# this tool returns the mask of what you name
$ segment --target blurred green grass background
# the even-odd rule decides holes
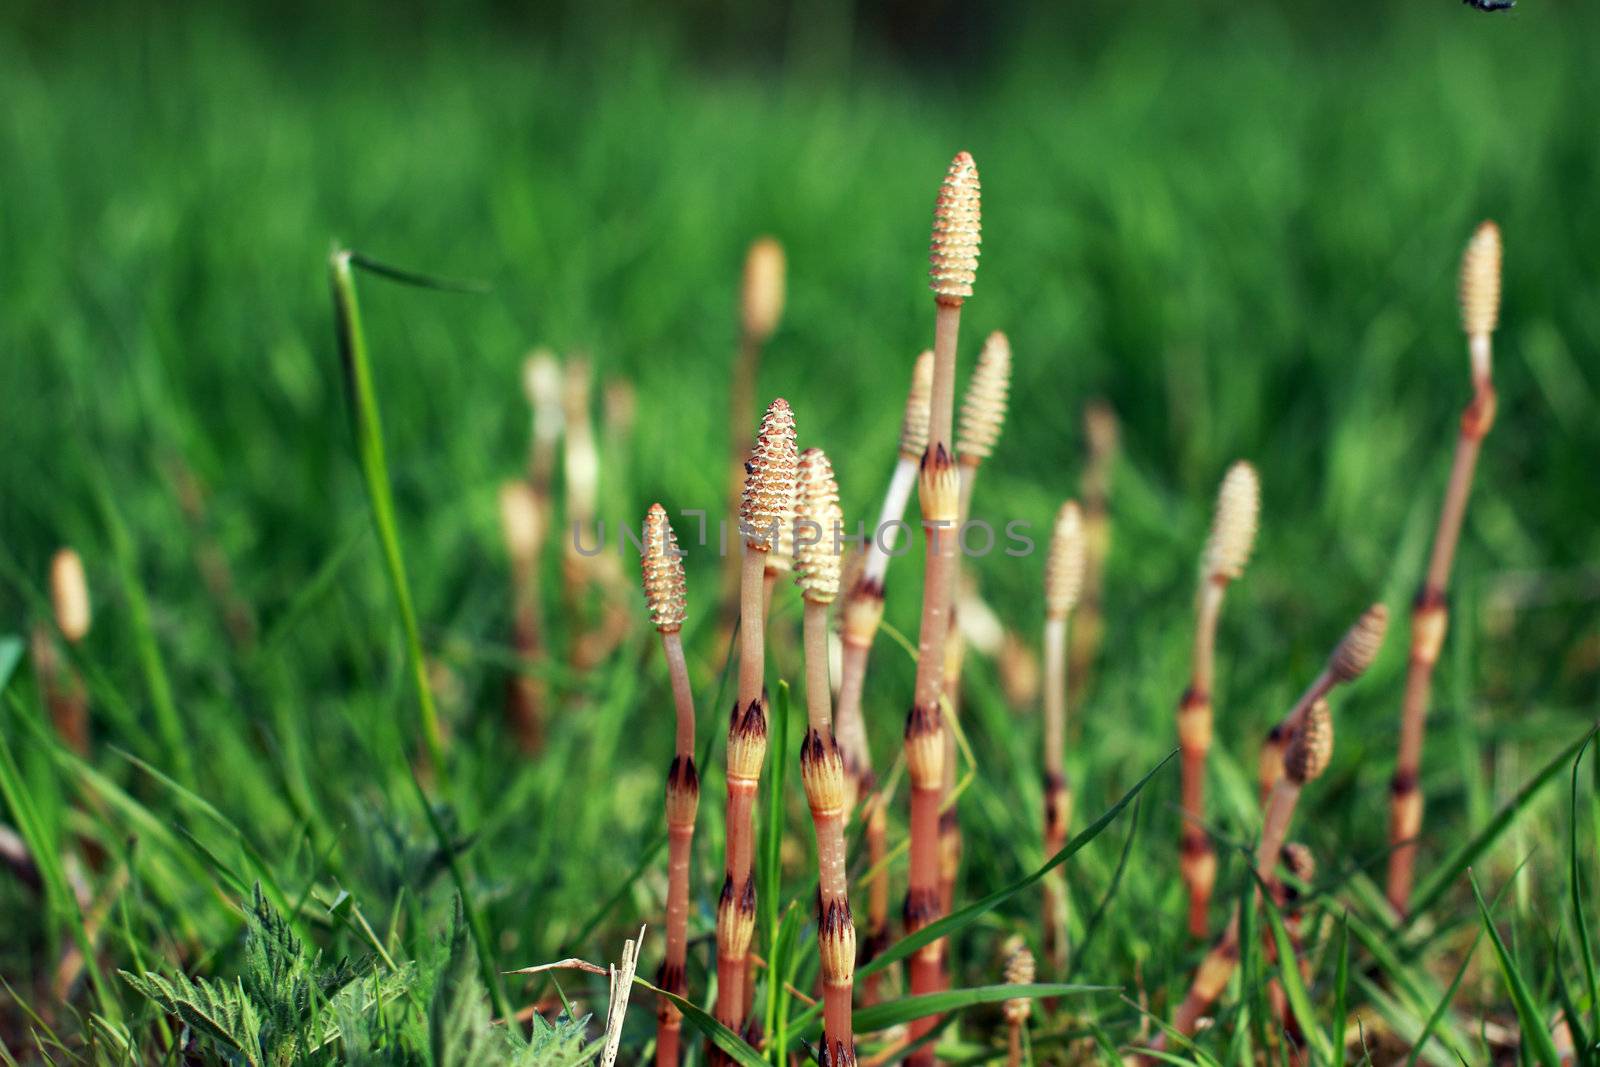
[[[1426,759],[1429,853],[1477,828],[1538,763],[1594,719],[1599,691],[1596,349],[1600,342],[1593,10],[1531,0],[1496,18],[1444,0],[1424,5],[1174,5],[1028,10],[896,33],[898,10],[796,9],[783,16],[601,5],[538,16],[493,7],[455,16],[349,11],[320,20],[174,7],[62,15],[26,6],[0,27],[0,629],[22,633],[37,619],[48,556],[62,543],[84,552],[99,614],[89,645],[101,769],[158,812],[184,808],[108,749],[117,745],[166,769],[100,491],[127,523],[132,563],[192,747],[196,788],[302,880],[335,840],[334,880],[381,896],[374,839],[354,831],[353,799],[415,829],[404,783],[415,734],[397,634],[352,452],[324,272],[334,241],[411,268],[490,282],[488,295],[427,293],[366,281],[362,293],[424,642],[458,678],[456,818],[472,834],[501,964],[532,964],[565,946],[655,833],[671,726],[660,662],[641,625],[612,663],[585,676],[554,671],[559,706],[546,765],[527,766],[505,740],[498,712],[511,652],[494,489],[522,468],[529,422],[518,370],[531,345],[588,353],[599,379],[627,379],[639,393],[637,433],[602,445],[602,514],[613,530],[659,498],[672,509],[721,507],[728,445],[753,429],[724,424],[741,254],[756,234],[775,234],[789,253],[789,307],[762,364],[759,395],[792,401],[803,441],[830,450],[851,519],[877,510],[912,356],[932,339],[923,268],[931,197],[953,150],[971,149],[984,175],[985,255],[962,335],[963,377],[985,332],[1006,329],[1016,352],[1013,417],[978,489],[976,513],[1044,529],[1060,500],[1078,491],[1083,403],[1104,396],[1121,416],[1125,454],[1113,483],[1107,653],[1072,727],[1081,812],[1095,813],[1174,745],[1171,711],[1184,679],[1192,573],[1220,473],[1238,456],[1259,465],[1266,503],[1257,557],[1224,613],[1218,731],[1219,823],[1248,838],[1255,740],[1305,682],[1348,621],[1375,598],[1402,616],[1424,562],[1468,376],[1453,290],[1458,252],[1481,217],[1500,221],[1508,250],[1495,375],[1501,403],[1466,523]],[[1031,709],[1007,709],[983,659],[969,671],[980,780],[966,801],[966,897],[1028,870],[1036,792]],[[1380,852],[1405,641],[1401,625],[1372,676],[1342,703],[1339,750],[1311,839],[1352,863]],[[1173,777],[1154,787],[1129,914],[1160,908],[1168,924],[1121,924],[1083,965],[1095,981],[1183,981]],[[245,657],[231,649],[194,566],[201,539],[216,538],[271,643]],[[714,555],[690,547],[690,591],[702,737],[719,737]],[[147,889],[137,926],[220,949],[231,920],[203,892],[177,883]],[[972,566],[1002,620],[1032,641],[1041,609],[1040,560],[994,556]],[[911,665],[883,639],[867,686],[875,751],[895,752]],[[0,922],[0,973],[37,974],[48,934]],[[720,853],[720,790],[708,785],[696,855],[702,891]],[[892,571],[889,621],[912,632],[920,570],[907,560]],[[176,459],[209,489],[203,530],[184,520],[169,472]],[[1560,889],[1554,845],[1524,870],[1523,903]],[[25,769],[41,795],[69,796],[74,786],[35,751]],[[645,881],[606,929],[625,930],[660,907]],[[1504,864],[1552,839],[1535,819]],[[796,648],[779,637],[775,674],[797,676]],[[1083,878],[1116,862],[1109,842]]]

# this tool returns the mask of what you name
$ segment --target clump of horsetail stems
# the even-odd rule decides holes
[[[689,899],[690,852],[699,797],[699,778],[694,762],[695,736],[695,710],[681,638],[681,629],[686,617],[686,583],[682,555],[664,508],[657,502],[648,511],[643,530],[642,583],[651,623],[658,630],[671,681],[676,712],[675,754],[667,777],[665,805],[669,840],[666,949],[657,984],[662,990],[681,996],[686,996],[686,934]],[[676,1067],[679,1056],[681,1013],[668,999],[662,997],[658,1006],[657,1067]]]
[[[1284,775],[1275,786],[1265,814],[1262,833],[1255,860],[1257,877],[1273,892],[1277,892],[1277,866],[1296,804],[1304,787],[1325,772],[1332,755],[1334,725],[1326,699],[1320,699],[1306,712],[1292,738],[1284,757]],[[1175,1013],[1172,1026],[1182,1034],[1193,1034],[1203,1013],[1217,1000],[1238,963],[1240,915],[1237,911],[1223,936],[1200,963],[1187,995]],[[1249,897],[1253,907],[1254,893]]]
[[[1008,1027],[1008,1052],[1007,1067],[1022,1067],[1022,1032],[1031,1014],[1032,1002],[1030,998],[1020,997],[1003,1001],[1003,1015]],[[1004,976],[1006,984],[1022,986],[1034,984],[1036,976],[1036,968],[1034,956],[1018,936],[1007,941]]]
[[[930,279],[936,302],[935,352],[929,410],[929,438],[919,469],[919,496],[926,543],[923,600],[914,696],[904,733],[911,808],[909,879],[904,915],[907,934],[925,928],[940,916],[939,809],[942,802],[946,756],[942,707],[943,651],[952,598],[951,561],[956,551],[960,488],[952,441],[955,362],[961,307],[972,292],[980,243],[980,178],[971,156],[963,151],[951,162],[935,206],[930,254]],[[943,982],[943,946],[937,940],[916,951],[909,963],[910,988],[912,995],[936,992]],[[927,1067],[935,1058],[931,1041],[909,1054],[910,1067]],[[910,1039],[916,1043],[933,1029],[933,1016],[912,1021]]]
[[[1181,758],[1181,786],[1183,821],[1181,844],[1181,873],[1189,894],[1188,930],[1193,937],[1204,937],[1208,930],[1208,913],[1218,865],[1206,830],[1205,795],[1206,764],[1213,731],[1214,648],[1217,622],[1227,585],[1241,575],[1252,550],[1257,530],[1260,502],[1259,480],[1254,468],[1246,461],[1238,461],[1227,471],[1218,494],[1212,528],[1202,556],[1190,681],[1178,707],[1177,719]]]
[[[803,598],[803,626],[808,729],[799,754],[802,780],[814,823],[818,862],[818,948],[824,1004],[824,1031],[821,1061],[827,1067],[852,1067],[856,1061],[852,1024],[853,979],[856,954],[856,933],[848,897],[845,825],[848,815],[845,765],[834,734],[828,656],[828,612],[840,589],[842,518],[838,490],[829,461],[820,449],[810,448],[800,454],[795,515],[796,533],[794,539],[794,570]]]
[[[552,350],[541,348],[530,354],[523,364],[523,386],[531,410],[532,422],[528,470],[529,482],[542,502],[548,502],[553,475],[557,448],[563,432],[562,373],[560,364]]]
[[[1415,864],[1416,840],[1421,828],[1423,802],[1419,779],[1421,753],[1432,675],[1447,629],[1446,589],[1482,441],[1494,421],[1496,396],[1491,377],[1492,335],[1497,325],[1500,304],[1502,249],[1500,231],[1493,221],[1484,221],[1476,230],[1462,258],[1459,288],[1462,324],[1468,340],[1474,394],[1461,418],[1451,471],[1425,577],[1412,608],[1409,666],[1403,699],[1396,770],[1391,784],[1390,843],[1386,896],[1399,914],[1407,911]]]
[[[762,349],[780,324],[786,297],[786,260],[783,247],[775,238],[764,236],[753,241],[746,254],[740,292],[740,328],[738,346],[733,363],[729,394],[728,425],[735,428],[749,425],[754,415],[755,390]],[[729,498],[736,501],[743,491],[744,481],[745,444],[735,433],[730,458]],[[730,625],[738,604],[739,569],[735,553],[729,556],[724,576],[724,608]]]
[[[779,397],[767,408],[748,462],[739,513],[742,560],[740,595],[740,654],[737,696],[729,724],[727,759],[726,875],[717,911],[718,1020],[738,1033],[744,1023],[747,958],[755,923],[756,889],[752,868],[754,838],[753,805],[768,742],[766,699],[764,687],[764,557],[775,546],[779,526],[792,513],[798,468],[794,421],[788,403]]]
[[[934,353],[925,349],[915,361],[901,426],[897,460],[876,524],[860,557],[861,565],[849,584],[841,614],[841,660],[835,726],[846,771],[846,786],[852,809],[859,798],[867,798],[863,812],[870,866],[875,872],[868,884],[868,921],[864,957],[868,961],[887,947],[889,935],[889,887],[887,867],[887,814],[874,790],[876,781],[861,708],[863,687],[870,651],[883,618],[886,572],[927,442]],[[867,977],[862,1000],[869,1005],[877,1001],[882,979],[881,971]]]
[[[534,673],[541,665],[543,641],[539,600],[539,563],[546,532],[546,518],[537,494],[529,481],[519,478],[505,482],[499,490],[499,508],[502,531],[511,565],[511,582],[514,646],[519,668],[508,681],[506,712],[509,726],[522,752],[537,752],[542,744],[546,693],[543,680]]]
[[[35,634],[34,648],[45,685],[47,702],[56,731],[65,743],[79,756],[87,754],[89,746],[89,723],[86,690],[71,663],[63,666],[45,627]],[[50,563],[49,586],[52,609],[57,630],[70,645],[79,645],[88,634],[92,621],[92,612],[87,581],[81,556],[69,546],[57,551]]]
[[[1382,603],[1375,603],[1351,625],[1329,656],[1323,669],[1286,715],[1270,731],[1260,753],[1258,771],[1260,803],[1265,807],[1275,784],[1282,774],[1284,751],[1289,739],[1308,709],[1337,686],[1355,681],[1369,668],[1381,649],[1388,625],[1388,610]]]
[[[1086,540],[1080,507],[1070,500],[1059,509],[1051,537],[1044,576],[1046,606],[1043,649],[1045,667],[1043,744],[1044,782],[1043,836],[1046,856],[1053,856],[1065,847],[1072,814],[1072,794],[1064,773],[1069,619],[1081,596],[1085,570]],[[1067,949],[1066,884],[1059,867],[1046,878],[1044,901],[1044,936],[1052,963],[1058,970],[1065,966]]]
[[[958,531],[970,518],[972,494],[980,464],[991,455],[1001,433],[1007,409],[1013,355],[1006,334],[996,330],[989,335],[981,351],[964,396],[957,429],[956,449],[960,479]],[[954,731],[946,731],[945,789],[947,809],[941,815],[941,900],[946,912],[952,907],[955,882],[959,871],[962,843],[957,812],[950,800],[954,786],[957,763]],[[965,644],[957,616],[961,577],[961,552],[955,551],[950,562],[952,595],[951,612],[945,636],[943,689],[948,713],[954,718],[960,714],[960,682]]]
[[[1084,589],[1073,632],[1070,653],[1071,676],[1074,694],[1080,692],[1098,655],[1104,629],[1102,606],[1103,573],[1111,537],[1108,503],[1111,477],[1119,445],[1119,428],[1116,413],[1105,400],[1096,400],[1085,407],[1084,429],[1087,446],[1087,459],[1081,483],[1084,517],[1086,560]]]

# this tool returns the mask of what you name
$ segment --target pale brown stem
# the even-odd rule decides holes
[[[668,816],[669,850],[665,957],[658,985],[670,992],[684,996],[686,989],[687,920],[689,908],[689,875],[695,811],[686,798],[698,795],[698,781],[694,771],[695,709],[679,630],[661,632],[661,640],[673,690],[676,714],[674,774],[668,783]],[[663,997],[658,1009],[657,1067],[676,1067],[680,1049],[681,1013]]]
[[[676,717],[675,742],[675,755],[681,759],[692,759],[694,754],[696,711],[680,631],[673,630],[660,634],[674,697]]]
[[[853,635],[845,632],[841,641],[840,685],[835,712],[835,733],[847,763],[847,770],[863,780],[871,776],[872,766],[861,707],[863,687],[870,650],[870,642],[855,639]]]
[[[866,828],[869,869],[877,871],[868,882],[868,937],[866,958],[868,961],[888,947],[890,887],[885,860],[888,854],[887,815],[882,794],[874,791],[868,801],[869,805]],[[879,1001],[884,971],[880,970],[867,977],[863,992],[863,1004],[869,1006]]]
[[[824,1039],[830,1054],[826,1061],[844,1067],[855,1059],[851,1005],[852,1001],[855,937],[848,896],[844,795],[842,781],[833,789],[826,773],[818,775],[822,788],[808,787],[818,855],[820,917],[818,937],[824,1005]],[[811,736],[807,741],[836,750],[833,733],[827,645],[828,605],[805,599],[803,620],[808,722]]]
[[[961,678],[964,661],[965,643],[958,618],[958,602],[961,588],[962,556],[959,530],[968,521],[979,464],[975,459],[962,458],[958,464],[960,479],[957,526],[952,533],[949,585],[950,615],[947,622],[943,663],[942,685],[946,711],[952,722],[958,722],[961,714]],[[954,728],[945,730],[944,790],[945,800],[941,823],[941,857],[940,888],[942,909],[947,913],[953,908],[955,883],[958,876],[963,844],[957,809],[952,799],[957,778],[958,754]],[[946,949],[946,967],[950,966]]]
[[[913,717],[923,712],[926,741],[942,747],[944,729],[940,707],[944,640],[950,612],[950,562],[954,529],[927,528],[927,501],[923,504],[926,541],[923,608],[919,639]],[[942,771],[932,782],[911,782],[910,876],[908,890],[908,932],[936,920],[940,915],[938,817],[943,792]],[[936,455],[954,456],[951,442],[956,351],[961,303],[941,300],[937,304],[928,448],[923,461],[925,467]],[[935,993],[942,985],[942,945],[936,941],[913,955],[909,968],[911,994]],[[931,1067],[935,1059],[931,1042],[907,1056],[908,1067]],[[936,1020],[931,1016],[913,1020],[910,1029],[913,1042],[930,1033]]]
[[[1227,581],[1208,576],[1202,582],[1197,599],[1195,630],[1190,683],[1180,702],[1177,715],[1180,748],[1181,788],[1183,822],[1180,857],[1181,871],[1189,896],[1188,927],[1191,937],[1205,937],[1209,928],[1209,909],[1216,876],[1216,855],[1206,830],[1205,778],[1207,761],[1213,733],[1212,691],[1214,682],[1214,654],[1216,626]]]
[[[883,582],[891,558],[889,554],[898,544],[905,512],[916,484],[919,457],[900,454],[880,511],[877,528],[869,532],[869,541],[866,551],[863,573],[867,579],[879,585]]]
[[[1423,803],[1419,777],[1422,746],[1432,678],[1447,626],[1446,589],[1482,442],[1493,421],[1497,397],[1488,376],[1490,343],[1488,335],[1471,336],[1475,394],[1462,416],[1450,475],[1424,583],[1413,605],[1411,643],[1407,678],[1403,697],[1396,769],[1391,783],[1390,842],[1386,894],[1397,914],[1406,915],[1414,876],[1417,837],[1421,827]]]
[[[1017,1021],[1011,1021],[1009,1027],[1007,1067],[1021,1067],[1022,1059],[1021,1023]]]
[[[1065,846],[1071,815],[1071,794],[1064,770],[1067,707],[1069,626],[1068,616],[1047,616],[1043,636],[1044,682],[1043,764],[1044,776],[1043,842],[1046,857],[1052,857]],[[1058,868],[1049,873],[1044,882],[1043,930],[1048,958],[1058,973],[1064,970],[1068,959],[1067,911],[1067,887],[1062,870]]]
[[[765,553],[751,548],[747,543],[742,546],[739,685],[735,716],[744,716],[753,704],[764,714],[762,693],[764,677],[764,575]],[[752,878],[753,828],[753,804],[759,778],[728,776],[727,858],[724,894],[733,894],[733,901],[747,927],[753,927],[755,889]],[[746,1013],[747,952],[754,940],[746,933],[743,944],[727,945],[719,923],[717,1019],[737,1032],[742,1029]],[[719,917],[727,910],[719,907]]]

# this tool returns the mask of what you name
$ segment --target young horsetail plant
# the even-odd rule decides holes
[[[695,736],[695,709],[681,638],[681,629],[686,617],[686,584],[682,555],[664,509],[658,502],[650,508],[645,521],[642,548],[642,585],[652,625],[658,630],[669,672],[676,712],[675,753],[668,773],[665,801],[669,846],[666,933],[666,950],[657,981],[659,988],[681,997],[687,995],[685,967],[691,848],[699,797],[699,777],[694,762]],[[657,1005],[657,1067],[676,1067],[679,1058],[681,1011],[664,996]]]
[[[542,744],[546,694],[543,680],[530,674],[528,668],[537,667],[542,656],[541,612],[539,605],[539,563],[545,535],[546,518],[537,493],[529,482],[519,478],[503,483],[499,495],[500,518],[512,572],[513,637],[519,668],[508,680],[506,713],[508,724],[523,753],[537,752]]]
[[[1177,720],[1181,759],[1181,787],[1183,822],[1181,845],[1181,871],[1189,896],[1188,930],[1196,938],[1207,936],[1210,901],[1216,877],[1217,861],[1206,829],[1205,792],[1206,763],[1213,732],[1214,647],[1217,622],[1227,585],[1241,575],[1252,550],[1257,530],[1260,502],[1259,482],[1255,469],[1246,461],[1237,461],[1228,471],[1219,490],[1212,528],[1202,556],[1190,681],[1178,707]]]
[[[1063,756],[1065,747],[1069,620],[1081,594],[1085,569],[1085,537],[1080,507],[1070,500],[1062,505],[1055,522],[1045,567],[1045,617],[1043,658],[1045,665],[1043,743],[1044,782],[1043,840],[1046,857],[1052,857],[1066,846],[1072,811],[1072,794],[1064,771]],[[1043,934],[1053,965],[1058,971],[1065,967],[1067,948],[1066,881],[1059,867],[1045,881]]]
[[[1022,1033],[1031,1014],[1032,1002],[1029,998],[1020,997],[1004,1000],[1002,1009],[1008,1032],[1008,1048],[1007,1067],[1022,1067]],[[1020,938],[1008,939],[1004,977],[1007,984],[1021,986],[1032,985],[1036,977],[1036,963],[1033,955]]]
[[[1276,872],[1292,816],[1304,787],[1325,772],[1332,755],[1333,723],[1326,699],[1319,699],[1305,714],[1292,737],[1284,757],[1284,775],[1275,787],[1263,821],[1261,838],[1255,856],[1255,875],[1272,891],[1277,886]],[[1226,931],[1200,963],[1186,997],[1175,1012],[1172,1025],[1180,1034],[1193,1034],[1202,1015],[1221,994],[1238,963],[1240,915],[1237,909]],[[1257,890],[1246,895],[1253,904]],[[1165,1042],[1157,1041],[1155,1048],[1161,1049]]]
[[[1084,588],[1073,630],[1069,664],[1074,697],[1081,692],[1088,678],[1090,668],[1097,658],[1104,629],[1102,610],[1102,591],[1105,561],[1109,551],[1111,535],[1108,502],[1112,470],[1117,456],[1119,437],[1118,419],[1110,404],[1100,399],[1089,404],[1084,411],[1084,428],[1088,455],[1082,478],[1086,563]]]
[[[767,747],[768,725],[764,679],[764,559],[776,544],[779,526],[792,513],[797,473],[794,421],[788,403],[779,397],[766,410],[748,464],[739,517],[742,552],[740,595],[740,653],[737,697],[730,720],[727,755],[726,875],[717,910],[717,1020],[736,1032],[742,1029],[746,1008],[744,985],[748,978],[748,954],[755,926],[756,890],[752,867],[754,844],[753,806]]]
[[[853,1067],[856,1061],[852,1022],[853,981],[856,952],[856,935],[848,894],[845,824],[849,815],[844,761],[834,734],[827,642],[829,607],[838,595],[841,574],[842,522],[838,489],[828,459],[820,449],[811,448],[800,454],[796,505],[795,574],[803,599],[803,629],[808,729],[799,754],[802,780],[814,823],[818,863],[818,948],[824,1004],[824,1034],[821,1062],[829,1067]]]
[[[35,635],[34,648],[46,694],[46,700],[54,727],[66,745],[80,757],[89,753],[90,729],[86,689],[73,664],[60,664],[57,649],[44,626]],[[50,599],[57,630],[70,646],[79,646],[90,630],[92,615],[88,586],[81,557],[73,548],[62,548],[52,557],[49,576]]]
[[[920,464],[919,493],[926,546],[923,599],[914,695],[904,734],[911,807],[909,881],[904,913],[907,934],[920,930],[940,917],[939,811],[943,797],[945,750],[942,696],[944,639],[952,600],[951,561],[956,550],[955,528],[959,515],[960,482],[951,448],[956,348],[962,304],[972,292],[980,244],[980,188],[978,171],[970,155],[963,151],[951,162],[935,207],[930,256],[930,279],[936,302],[935,352],[929,411],[929,440]],[[913,954],[908,968],[912,995],[934,993],[943,985],[943,944],[936,939]],[[934,1057],[931,1040],[916,1047],[906,1060],[913,1067],[931,1067]],[[911,1021],[910,1036],[914,1043],[929,1035],[935,1020],[930,1016]]]
[[[1388,623],[1388,610],[1381,602],[1371,606],[1347,631],[1329,657],[1323,670],[1282,720],[1271,729],[1260,752],[1258,770],[1260,803],[1265,809],[1275,784],[1282,774],[1284,749],[1306,711],[1338,685],[1353,682],[1366,672],[1381,649]]]
[[[1387,897],[1397,913],[1406,914],[1414,872],[1417,836],[1421,828],[1423,802],[1419,780],[1421,751],[1432,676],[1447,629],[1446,589],[1482,442],[1494,420],[1497,397],[1491,380],[1492,338],[1499,318],[1502,250],[1500,231],[1493,221],[1485,221],[1477,228],[1462,258],[1459,291],[1463,329],[1468,338],[1473,395],[1461,418],[1453,462],[1425,577],[1412,607],[1410,656],[1402,706],[1397,762],[1391,788]]]
[[[956,448],[960,478],[958,530],[970,517],[972,495],[980,464],[991,455],[1003,427],[1008,402],[1012,360],[1011,347],[1004,333],[994,330],[986,340],[968,384],[959,419]],[[953,731],[946,731],[945,788],[947,809],[942,813],[940,831],[941,898],[944,911],[951,910],[962,848],[958,817],[952,798],[957,762]],[[943,689],[948,712],[954,720],[960,713],[960,682],[965,643],[957,615],[957,601],[961,580],[961,554],[958,550],[951,558],[951,611],[945,637]]]
[[[858,798],[867,800],[862,816],[865,823],[870,868],[875,871],[868,884],[868,922],[864,956],[867,961],[888,946],[889,906],[887,815],[875,790],[876,781],[861,708],[862,694],[869,654],[882,620],[884,608],[884,585],[888,564],[916,478],[919,461],[927,446],[933,351],[926,350],[916,359],[902,422],[898,457],[876,527],[861,558],[860,572],[850,584],[841,613],[841,665],[834,725],[845,765],[847,794],[853,809]],[[876,1003],[881,981],[881,971],[868,975],[863,991],[864,1004]]]

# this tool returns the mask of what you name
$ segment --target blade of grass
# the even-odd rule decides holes
[[[781,850],[784,833],[784,792],[788,762],[788,742],[791,710],[787,683],[779,680],[769,736],[769,772],[766,783],[765,812],[761,835],[758,880],[760,904],[764,915],[765,943],[769,957],[769,967],[764,1017],[766,1033],[773,1033],[781,990],[779,961],[775,959],[782,908],[781,883]]]
[[[765,1059],[731,1030],[719,1022],[699,1006],[675,994],[666,992],[647,980],[635,975],[634,980],[635,984],[672,1003],[682,1012],[686,1021],[744,1067],[770,1067]]]
[[[1414,896],[1412,910],[1402,926],[1408,926],[1437,903],[1462,874],[1509,828],[1545,785],[1552,780],[1595,734],[1600,727],[1592,727],[1580,737],[1568,745],[1517,792],[1480,833],[1454,850],[1437,868]]]
[[[1002,983],[993,985],[966,988],[902,997],[896,1000],[857,1009],[854,1014],[854,1025],[860,1032],[867,1033],[883,1030],[914,1019],[951,1012],[978,1005],[999,1002],[1009,999],[1037,999],[1119,992],[1121,987],[1077,984],[1047,983],[1016,985]]]
[[[1309,994],[1305,987],[1294,949],[1281,913],[1269,889],[1252,870],[1252,876],[1261,888],[1265,914],[1277,952],[1278,968],[1283,989],[1304,1037],[1311,1046],[1315,1062],[1330,1062],[1333,1058],[1331,1044],[1326,1034],[1316,1021]]]
[[[0,730],[0,798],[11,813],[46,890],[47,907],[73,938],[82,954],[89,977],[102,1011],[108,1018],[121,1021],[121,1005],[108,989],[96,958],[95,946],[88,934],[85,918],[61,863],[58,841],[52,839],[34,806],[21,771],[14,758],[5,730]],[[0,637],[0,693],[6,692],[22,655],[22,640],[14,636]],[[14,706],[19,702],[7,701]]]
[[[1337,957],[1334,991],[1334,1009],[1332,1017],[1334,1028],[1332,1067],[1345,1067],[1346,1049],[1345,1032],[1348,1010],[1349,960],[1349,938],[1348,913],[1341,916],[1338,941],[1336,949]]]
[[[1523,1049],[1534,1056],[1545,1067],[1560,1067],[1561,1059],[1532,994],[1494,925],[1491,914],[1472,873],[1468,870],[1467,875],[1483,924],[1489,935],[1494,948],[1501,972],[1516,1011],[1523,1037]]]
[[[1136,801],[1130,817],[1129,829],[1110,882],[1105,892],[1089,919],[1077,949],[1072,955],[1069,972],[1082,960],[1100,926],[1101,921],[1112,901],[1120,890],[1123,877],[1137,835],[1142,799]]]
[[[162,745],[177,779],[189,785],[194,784],[194,770],[185,728],[173,697],[170,681],[152,623],[149,601],[138,575],[137,552],[113,494],[100,475],[94,480],[94,493],[110,541],[139,663],[144,676]]]
[[[347,381],[358,456],[393,595],[401,617],[408,662],[430,763],[444,793],[450,792],[441,731],[430,682],[398,532],[382,434],[380,415],[351,267],[356,257],[349,250],[335,250],[330,257],[330,283],[337,316],[339,350]],[[512,1014],[485,926],[448,833],[415,773],[408,778],[443,854],[461,900],[463,912],[474,939],[482,975],[500,1017],[509,1018]]]
[[[1597,978],[1593,948],[1586,915],[1582,902],[1584,898],[1582,872],[1579,860],[1578,820],[1578,793],[1580,763],[1594,735],[1590,733],[1573,759],[1569,813],[1569,892],[1575,930],[1577,934],[1578,948],[1587,986],[1591,1024],[1590,1030],[1600,1034],[1600,983]]]

